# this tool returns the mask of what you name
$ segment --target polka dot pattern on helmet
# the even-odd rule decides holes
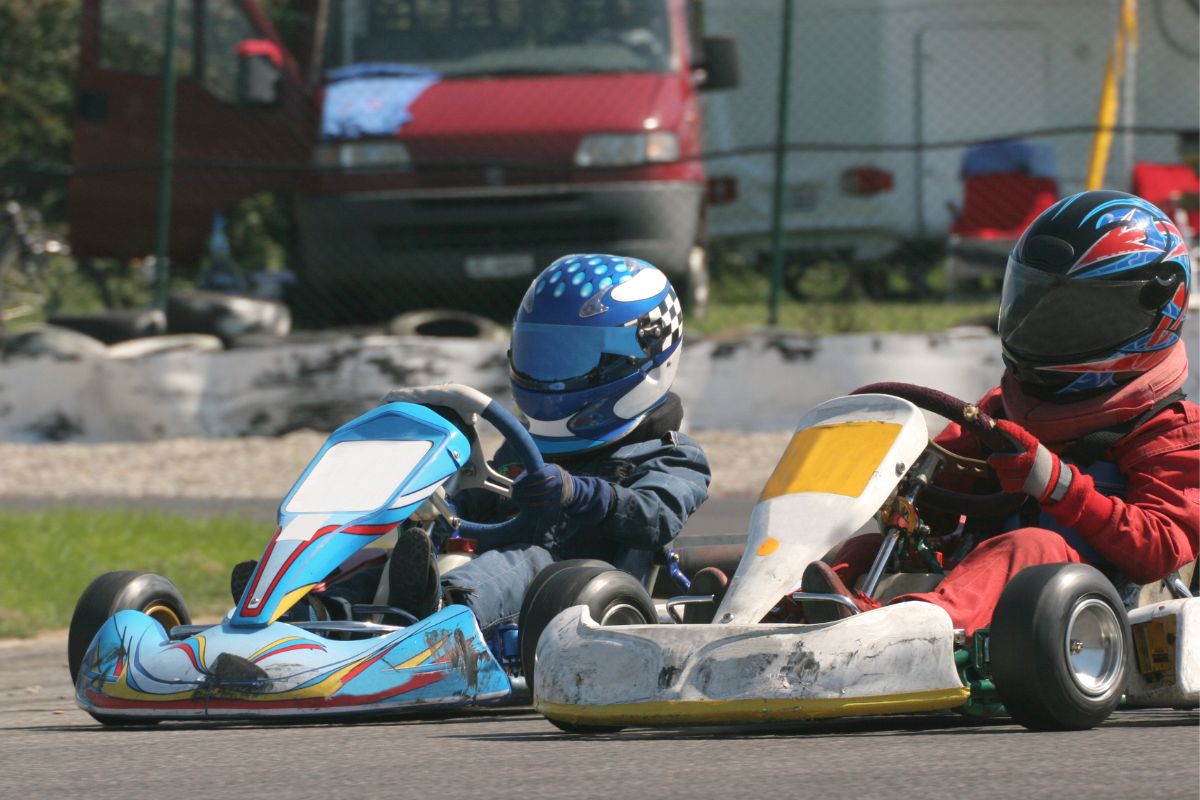
[[[624,256],[581,256],[561,258],[553,269],[538,277],[533,293],[537,296],[545,295],[548,286],[555,287],[549,292],[554,299],[573,296],[586,300],[598,292],[603,292],[613,286],[623,284],[631,279],[635,269]]]

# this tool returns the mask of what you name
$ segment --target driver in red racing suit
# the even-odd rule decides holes
[[[922,601],[941,606],[967,635],[987,626],[1006,583],[1024,567],[1050,563],[1089,563],[1119,584],[1147,584],[1164,578],[1197,558],[1200,546],[1200,411],[1180,393],[1188,372],[1187,353],[1178,335],[1186,314],[1190,272],[1186,247],[1177,229],[1159,209],[1139,198],[1112,191],[1093,191],[1062,199],[1033,222],[1012,251],[1006,272],[999,325],[1006,367],[1000,386],[989,391],[979,403],[1013,443],[1017,452],[987,454],[974,434],[952,423],[934,441],[959,455],[987,459],[1003,490],[1028,496],[1020,511],[1004,520],[966,520],[956,547],[945,554],[948,574],[933,591],[898,596],[889,602]],[[880,534],[865,534],[850,539],[804,571],[804,591],[850,595],[863,610],[879,607],[877,601],[848,589],[869,567],[881,542]],[[829,621],[852,612],[832,603],[801,603],[806,622]],[[983,489],[959,478],[946,476],[937,483],[956,490]]]

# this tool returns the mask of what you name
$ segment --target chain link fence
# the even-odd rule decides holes
[[[1142,194],[1173,212],[1193,237],[1197,221],[1198,23],[1196,0],[1139,0],[1122,13],[1122,0],[220,0],[25,2],[6,7],[0,45],[0,126],[20,132],[20,149],[0,147],[0,183],[12,210],[3,223],[0,280],[39,286],[0,296],[10,325],[64,312],[152,306],[156,269],[177,293],[197,287],[284,300],[301,326],[374,325],[416,308],[464,309],[506,321],[533,275],[560,254],[601,250],[645,258],[669,272],[694,323],[709,330],[774,322],[815,332],[932,328],[992,318],[1006,254],[1021,229],[1056,198],[1095,183]],[[169,222],[161,232],[165,82],[174,81]],[[43,231],[17,235],[13,219],[36,211]],[[593,276],[570,291],[602,291],[606,276]],[[167,17],[175,6],[173,52],[168,56]]]

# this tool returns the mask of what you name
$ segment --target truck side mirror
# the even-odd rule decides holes
[[[740,84],[740,73],[735,38],[726,36],[713,36],[703,38],[703,61],[698,66],[703,70],[704,76],[699,88],[706,91],[738,88]]]
[[[279,100],[279,90],[282,62],[282,51],[275,42],[265,39],[247,39],[238,43],[236,50],[238,63],[237,76],[237,101],[239,105],[264,107],[276,105]]]

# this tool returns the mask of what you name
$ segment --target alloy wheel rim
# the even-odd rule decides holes
[[[1123,631],[1116,614],[1109,604],[1093,596],[1076,605],[1071,614],[1064,639],[1065,654],[1072,680],[1083,693],[1092,697],[1099,697],[1110,693],[1121,673],[1125,654]]]

